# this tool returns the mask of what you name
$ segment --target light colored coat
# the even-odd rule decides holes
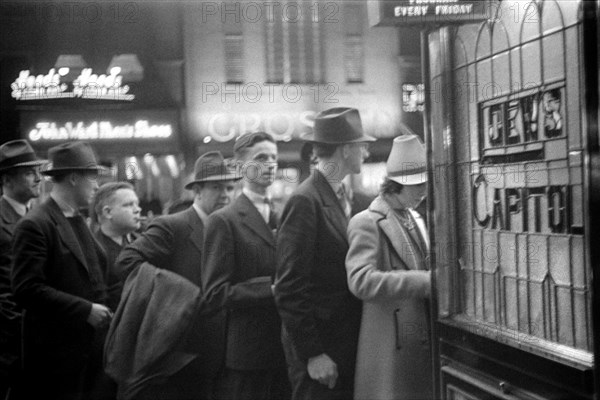
[[[356,215],[348,225],[349,249],[346,261],[349,288],[354,295],[363,300],[363,308],[355,377],[355,400],[376,400],[425,399],[433,397],[428,300],[430,292],[430,273],[416,255],[416,250],[409,235],[395,213],[381,197],[377,197],[366,210]]]

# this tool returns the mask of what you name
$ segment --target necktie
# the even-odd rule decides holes
[[[351,207],[350,203],[347,198],[344,183],[343,185],[342,183],[338,189],[336,194],[341,207],[347,219],[349,219],[351,215]]]
[[[423,268],[428,268],[428,248],[426,242],[418,225],[411,212],[407,209],[399,209],[401,210],[396,210],[400,218],[402,224],[406,229],[410,237],[416,248],[419,252],[419,255],[423,262]]]
[[[263,211],[262,215],[265,220],[266,223],[269,224],[270,216],[273,210],[273,207],[272,202],[269,198],[265,197],[264,200],[264,204]]]

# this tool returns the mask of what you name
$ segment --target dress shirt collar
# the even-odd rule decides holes
[[[269,199],[265,196],[254,192],[245,187],[242,190],[242,191],[259,212],[267,224],[269,220],[269,215],[271,211],[269,203],[270,203]]]
[[[204,225],[206,225],[206,223],[208,218],[208,214],[203,210],[194,202],[192,205],[192,206],[198,215]]]

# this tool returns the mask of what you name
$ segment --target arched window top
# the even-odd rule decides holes
[[[564,27],[564,20],[562,12],[560,7],[556,0],[546,0],[542,5],[542,34],[546,35]]]
[[[492,31],[492,53],[496,54],[506,50],[510,47],[509,39],[507,31],[502,21],[497,21],[493,24]]]
[[[472,61],[475,57],[475,53],[476,43],[478,35],[478,25],[472,24],[466,24],[468,25],[463,25],[457,28],[455,35],[455,52],[464,52],[464,55],[461,53],[460,57],[465,57],[464,61],[459,62],[458,60],[459,56],[456,54],[457,58],[455,64],[456,65],[460,65],[463,63],[468,63]]]
[[[487,57],[491,55],[491,40],[490,23],[484,22],[480,27],[476,43],[476,59],[479,59]]]
[[[521,18],[521,28],[520,32],[521,34],[520,41],[521,43],[537,38],[541,35],[540,22],[541,22],[540,11],[540,7],[539,3],[533,1],[526,4],[524,8],[524,12]]]
[[[467,55],[467,51],[464,43],[460,37],[456,37],[454,43],[454,67],[459,67],[467,64],[469,60]]]
[[[563,16],[563,21],[565,26],[569,26],[578,22],[582,20],[582,14],[583,0],[573,0],[568,2],[560,1],[559,0],[558,4]]]

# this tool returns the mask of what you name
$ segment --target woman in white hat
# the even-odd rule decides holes
[[[363,307],[355,376],[355,400],[376,400],[426,399],[433,397],[431,354],[429,335],[428,301],[430,293],[430,273],[427,269],[428,237],[423,219],[414,210],[426,195],[427,176],[424,146],[415,135],[404,135],[394,139],[393,146],[387,164],[387,174],[379,195],[366,210],[356,215],[350,222],[348,228],[349,248],[346,261],[349,288],[354,295],[363,300]]]

